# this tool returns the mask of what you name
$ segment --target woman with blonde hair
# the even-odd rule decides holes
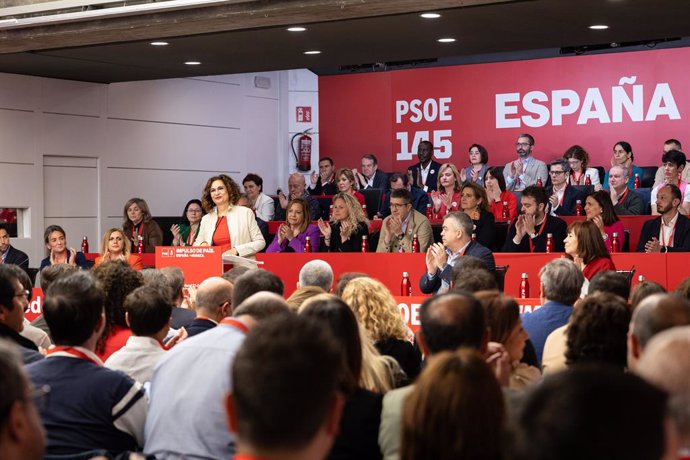
[[[101,242],[100,255],[95,260],[95,266],[99,266],[102,262],[110,260],[121,260],[129,264],[135,270],[143,270],[143,262],[139,255],[131,253],[131,243],[129,239],[125,237],[123,230],[116,228],[111,228],[106,231]]]
[[[360,252],[362,249],[362,240],[364,236],[368,236],[368,220],[364,214],[362,208],[354,197],[346,193],[341,192],[333,197],[333,214],[330,223],[326,223],[320,218],[318,222],[319,229],[324,237],[324,242],[327,252]]]
[[[433,218],[440,219],[449,213],[460,209],[460,195],[462,180],[459,172],[455,165],[450,163],[446,163],[439,168],[438,179],[438,186],[437,191],[431,192],[431,198],[433,202]]]
[[[337,186],[339,193],[346,193],[355,197],[361,206],[365,206],[365,198],[363,194],[357,191],[357,183],[354,174],[351,169],[345,168],[339,168],[335,174]]]
[[[352,310],[380,353],[395,358],[405,372],[409,379],[413,380],[420,372],[421,360],[421,354],[418,348],[413,344],[414,336],[405,323],[397,307],[397,303],[388,289],[380,281],[370,278],[357,278],[350,281],[344,289],[342,297]]]

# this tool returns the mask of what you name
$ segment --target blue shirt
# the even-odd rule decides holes
[[[545,342],[549,334],[559,327],[563,326],[567,323],[572,312],[572,306],[552,301],[546,301],[542,307],[530,313],[523,313],[522,318],[523,327],[527,332],[530,339],[534,346],[539,362],[541,363]]]

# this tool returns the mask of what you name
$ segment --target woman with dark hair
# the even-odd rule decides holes
[[[100,254],[95,260],[94,266],[97,266],[106,261],[113,260],[120,260],[125,262],[135,270],[143,270],[143,262],[139,254],[131,254],[131,243],[122,230],[117,228],[111,228],[105,232],[101,243]]]
[[[567,149],[563,156],[564,159],[568,161],[571,170],[567,182],[570,185],[586,185],[588,177],[595,191],[602,189],[598,171],[594,168],[588,168],[589,162],[589,157],[587,152],[580,145],[574,145]]]
[[[339,168],[335,174],[336,182],[339,193],[346,193],[354,196],[357,201],[361,206],[365,206],[365,198],[363,194],[357,191],[357,183],[354,174],[351,169],[345,168]]]
[[[609,194],[605,191],[601,190],[592,193],[588,195],[585,201],[585,213],[588,220],[594,222],[599,229],[605,242],[606,248],[609,253],[613,252],[612,248],[613,234],[617,233],[618,245],[617,251],[621,252],[624,244],[625,236],[625,229],[623,223],[618,217],[616,213]]]
[[[504,207],[508,207],[508,220],[512,220],[516,218],[518,214],[517,207],[517,197],[511,192],[506,190],[506,186],[505,179],[503,175],[503,168],[499,167],[488,168],[484,176],[484,182],[486,190],[488,202],[490,203],[490,210],[496,220],[506,220],[503,216]]]
[[[601,232],[595,223],[591,221],[575,221],[570,224],[568,228],[568,234],[564,241],[566,254],[570,257],[583,273],[586,280],[590,280],[594,275],[600,271],[609,270],[617,270],[606,248]]]
[[[428,365],[419,377],[404,404],[401,449],[401,460],[433,459],[438,460],[498,460],[502,458],[505,423],[505,405],[502,391],[490,367],[474,349],[462,348],[453,352],[448,351],[439,353],[430,358]]]
[[[63,228],[57,225],[49,225],[44,232],[44,238],[46,246],[50,254],[40,262],[40,270],[51,265],[61,264],[65,263],[85,269],[89,267],[86,257],[82,252],[78,252],[72,247],[67,249],[65,232]]]
[[[320,237],[319,228],[315,225],[311,223],[311,214],[308,202],[302,198],[298,198],[290,201],[287,206],[287,221],[283,224],[281,224],[272,242],[268,247],[266,253],[289,252],[297,252],[301,253],[305,252],[306,239],[309,238],[312,252],[318,252],[320,243]]]
[[[319,219],[318,224],[319,229],[324,238],[324,243],[326,247],[324,252],[362,252],[362,240],[365,235],[368,239],[368,221],[361,207],[353,195],[343,192],[341,192],[333,197],[333,212],[330,223],[323,222],[323,219]]]
[[[258,174],[250,173],[243,179],[242,183],[246,194],[251,203],[251,207],[255,212],[257,217],[266,222],[273,220],[275,212],[275,207],[274,200],[270,197],[263,193],[263,180]]]
[[[184,209],[180,224],[173,224],[170,229],[173,235],[172,246],[192,246],[198,235],[201,220],[205,213],[200,200],[193,199],[188,201]]]
[[[482,291],[475,294],[477,298],[483,306],[485,314],[487,327],[490,328],[491,334],[490,341],[501,343],[510,357],[512,368],[509,383],[509,388],[523,390],[530,385],[537,382],[541,379],[541,373],[538,368],[521,362],[523,357],[526,343],[529,337],[525,329],[523,328],[518,304],[513,298],[496,291]]]
[[[488,155],[486,148],[479,144],[472,144],[469,149],[469,165],[460,171],[460,178],[463,183],[474,183],[480,186],[484,187],[484,177],[487,171]]]
[[[613,152],[613,156],[611,160],[611,166],[618,165],[629,171],[628,177],[627,188],[633,190],[634,188],[634,184],[635,176],[639,176],[640,180],[642,179],[642,175],[643,173],[641,168],[633,164],[634,156],[631,145],[627,142],[623,141],[619,141],[614,145]],[[609,190],[609,171],[607,171],[605,175],[603,187],[604,189]]]
[[[476,235],[476,241],[485,247],[493,250],[496,242],[495,227],[495,221],[494,216],[489,210],[488,200],[486,192],[484,188],[471,182],[464,185],[461,191],[460,206],[462,211],[472,219],[475,228],[473,233]]]
[[[146,201],[140,198],[135,197],[127,201],[124,207],[124,215],[123,230],[130,240],[134,252],[137,252],[140,238],[143,242],[144,248],[143,253],[154,253],[156,246],[162,245],[163,241],[163,233],[159,225],[153,219]]]
[[[236,255],[246,258],[254,258],[256,253],[262,250],[266,243],[257,224],[253,211],[246,207],[236,205],[240,195],[239,187],[229,176],[223,174],[209,178],[202,192],[202,207],[208,212],[202,218],[197,238],[194,244],[198,246],[205,245],[222,247],[223,251],[231,255]]]
[[[441,219],[448,213],[459,210],[460,206],[460,195],[462,180],[461,182],[460,174],[455,166],[450,163],[445,163],[439,168],[438,177],[438,182],[437,191],[431,192],[431,197],[433,204],[433,214],[435,219]]]
[[[306,301],[300,309],[298,314],[318,320],[332,333],[342,352],[340,386],[346,397],[346,401],[340,421],[340,429],[327,459],[381,459],[381,454],[378,444],[378,435],[382,405],[382,394],[365,389],[362,384],[362,374],[366,364],[363,359],[363,342],[369,339],[363,336],[355,316],[345,302],[333,295],[321,294]],[[384,365],[383,372],[389,372]]]

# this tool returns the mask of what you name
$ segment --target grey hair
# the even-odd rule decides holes
[[[570,165],[568,160],[562,159],[557,159],[552,161],[550,165],[553,166],[558,165],[562,166],[563,170],[566,174],[570,173],[571,169]]]
[[[471,236],[473,232],[474,226],[473,222],[467,214],[463,212],[457,211],[446,214],[444,220],[451,219],[463,232],[466,236]]]
[[[160,269],[161,272],[165,277],[172,292],[173,297],[181,296],[183,292],[184,284],[184,274],[180,267],[165,267]]]
[[[147,268],[141,271],[145,285],[150,286],[158,290],[168,303],[173,304],[176,293],[173,293],[168,279],[161,270],[151,268]]]
[[[299,273],[299,287],[316,286],[324,290],[324,292],[330,292],[333,283],[334,275],[332,268],[327,262],[319,259],[315,259],[308,262],[302,267]]]
[[[629,170],[626,168],[624,168],[619,165],[615,165],[610,168],[609,173],[612,169],[617,168],[618,168],[621,170],[623,177],[628,178],[629,178]]]
[[[543,286],[543,295],[548,300],[562,303],[568,305],[573,305],[575,301],[579,298],[584,280],[584,276],[582,272],[570,259],[560,258],[551,261],[542,268],[539,273],[541,283]]]

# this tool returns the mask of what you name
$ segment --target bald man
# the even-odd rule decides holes
[[[221,277],[212,277],[203,281],[197,289],[195,307],[196,317],[186,328],[189,337],[199,334],[215,327],[224,318],[232,314],[232,304],[231,300],[232,296],[233,286],[230,282]]]
[[[300,173],[292,173],[288,179],[289,196],[285,196],[282,192],[279,195],[279,199],[280,205],[276,208],[275,220],[284,221],[286,218],[287,206],[290,200],[301,198],[308,202],[312,221],[317,220],[321,217],[321,212],[319,202],[308,193],[306,187],[306,181],[304,175]]]

